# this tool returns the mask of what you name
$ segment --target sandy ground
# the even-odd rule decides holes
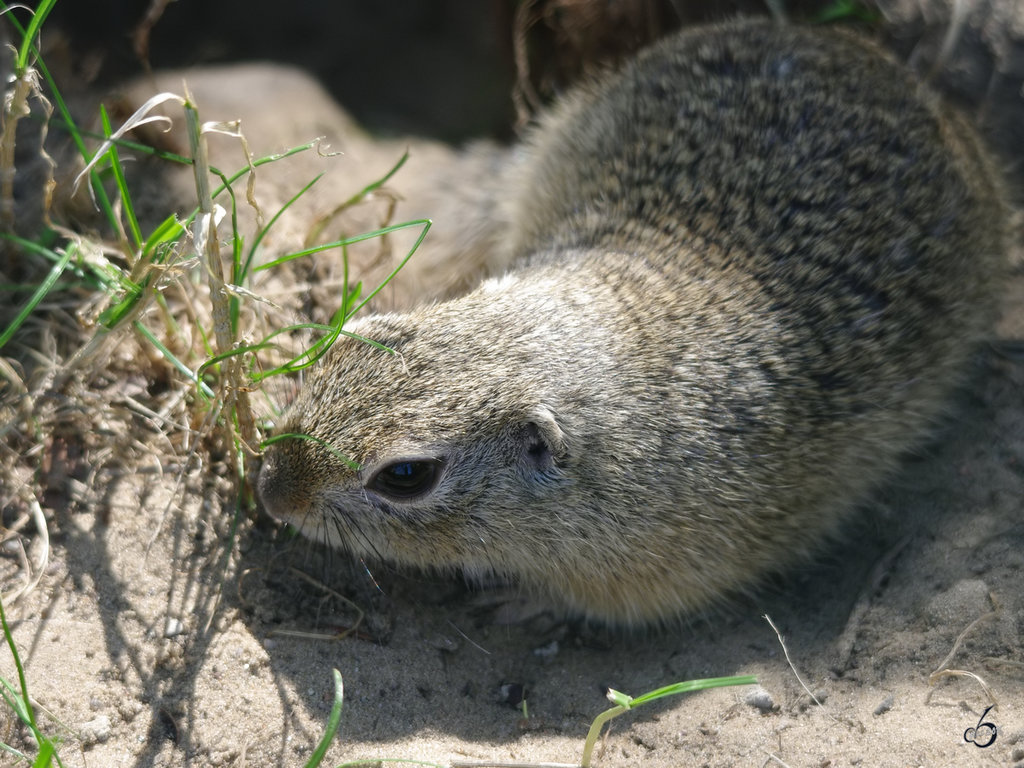
[[[269,527],[244,525],[227,569],[223,568],[231,527],[216,486],[195,477],[175,502],[173,478],[144,472],[101,472],[106,523],[87,502],[56,511],[52,522],[53,562],[40,586],[19,607],[16,631],[36,698],[62,725],[65,764],[94,766],[219,765],[301,765],[324,728],[332,696],[332,668],[344,675],[346,697],[342,729],[326,764],[371,757],[412,758],[440,763],[459,758],[576,761],[591,718],[604,708],[603,685],[636,694],[680,679],[755,673],[768,697],[755,707],[747,689],[724,689],[663,702],[616,721],[598,765],[606,766],[933,766],[1018,765],[1024,762],[1024,576],[1024,441],[1024,371],[1019,363],[987,354],[975,385],[964,396],[964,417],[928,455],[917,459],[818,564],[791,574],[755,598],[738,600],[718,616],[655,634],[625,636],[541,620],[503,627],[456,583],[374,571],[380,592],[362,569],[335,560],[330,566],[304,542],[275,537]],[[372,613],[363,635],[335,640],[287,636],[282,630],[332,633],[352,622],[352,612],[292,568],[350,594]],[[954,677],[930,686],[929,677],[955,648],[958,636],[978,620],[946,664],[984,678],[992,699],[975,679]],[[995,743],[984,749],[963,739],[993,700],[999,703],[985,718],[999,729]],[[812,702],[783,656],[766,612],[786,636],[791,660],[821,705]],[[502,698],[507,684],[525,686],[529,717]]]
[[[364,758],[575,762],[592,718],[606,707],[605,686],[635,695],[679,680],[754,673],[761,688],[728,688],[660,702],[616,720],[597,760],[599,766],[1024,766],[1024,360],[1007,341],[1024,339],[1024,280],[1011,283],[1001,343],[982,351],[946,425],[815,561],[708,615],[657,632],[621,633],[540,616],[505,624],[500,596],[471,592],[449,579],[354,563],[295,538],[265,519],[232,514],[224,471],[187,460],[160,460],[169,453],[151,417],[129,407],[151,394],[145,382],[129,380],[93,440],[59,435],[47,444],[44,508],[49,529],[49,562],[37,587],[9,609],[34,698],[45,712],[46,731],[60,735],[65,766],[301,766],[324,729],[333,696],[332,668],[345,677],[343,725],[325,764]],[[329,171],[317,200],[296,209],[275,248],[287,248],[308,221],[389,165],[403,145],[413,148],[398,216],[417,216],[423,175],[460,162],[449,149],[427,142],[372,142],[321,96],[305,92],[303,114],[317,118],[267,139],[258,114],[248,120],[252,137],[276,144],[333,132],[347,155],[297,161]],[[451,290],[451,284],[414,272],[390,300]],[[6,592],[24,573],[15,547],[6,547],[0,575]],[[6,708],[0,711],[0,739],[26,749],[25,735]],[[291,188],[264,176],[260,189],[268,209]],[[357,615],[342,593],[367,613],[355,634],[341,637]],[[449,235],[439,226],[424,262],[443,249]],[[964,735],[985,714],[996,730],[981,728],[971,743]],[[787,641],[790,664],[764,615],[770,615]],[[23,538],[33,559],[42,539],[28,527]],[[940,667],[976,674],[929,680]],[[10,656],[2,653],[0,675],[14,680]],[[129,362],[138,350],[127,343],[114,359]],[[200,104],[217,111],[222,99],[200,95]],[[134,430],[118,450],[97,449],[124,439],[121,429]],[[12,499],[3,518],[7,524],[21,509]],[[288,288],[268,283],[264,289],[288,296]],[[177,178],[160,182],[173,198]],[[315,291],[305,308],[321,312]]]

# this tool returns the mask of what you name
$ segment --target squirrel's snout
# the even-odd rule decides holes
[[[293,505],[291,485],[288,480],[288,475],[282,450],[270,446],[264,454],[262,462],[255,485],[258,498],[265,512],[276,519],[287,519],[289,507]]]

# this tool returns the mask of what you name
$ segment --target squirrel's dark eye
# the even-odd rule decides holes
[[[434,459],[401,460],[387,465],[375,473],[366,484],[367,488],[394,499],[409,500],[425,495],[434,488],[441,474],[444,462]]]

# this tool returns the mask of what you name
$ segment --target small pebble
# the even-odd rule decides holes
[[[550,659],[556,656],[559,651],[559,644],[557,640],[552,640],[551,642],[544,646],[534,649],[533,654],[541,658]]]
[[[774,700],[769,692],[763,688],[759,686],[747,694],[744,698],[744,702],[748,705],[757,708],[763,713],[771,712],[775,706]]]
[[[459,650],[461,643],[459,639],[449,635],[439,635],[434,636],[429,639],[429,643],[437,650],[446,653],[454,653]]]
[[[106,715],[101,715],[82,725],[79,730],[81,739],[83,746],[89,746],[107,741],[111,734],[111,723],[110,718]]]
[[[171,638],[181,634],[184,630],[184,623],[177,619],[169,617],[166,621],[165,625],[164,634],[164,638]]]
[[[894,696],[890,694],[877,706],[873,712],[874,716],[879,716],[889,711],[894,706]]]
[[[520,683],[506,683],[499,686],[499,701],[517,708],[526,697],[526,689],[524,685]]]

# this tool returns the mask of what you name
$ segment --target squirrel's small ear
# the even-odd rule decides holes
[[[566,458],[568,452],[564,434],[556,422],[554,414],[545,407],[539,406],[528,414],[528,419],[524,431],[524,458],[534,469],[543,472],[552,470]]]

